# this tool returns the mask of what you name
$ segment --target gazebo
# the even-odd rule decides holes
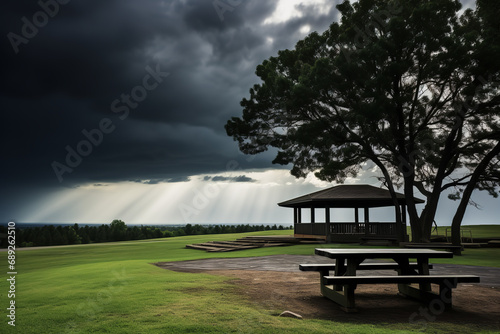
[[[406,227],[406,200],[404,194],[396,193],[397,201],[401,209],[401,224],[396,224],[397,218],[392,222],[371,222],[369,218],[370,208],[389,207],[395,207],[394,202],[388,190],[368,185],[339,185],[333,187],[285,201],[277,204],[283,207],[289,207],[294,209],[294,237],[299,238],[310,238],[323,239],[329,242],[360,242],[371,239],[390,240],[396,242],[409,241]],[[354,222],[348,222],[336,221],[330,211],[336,208],[354,208]],[[317,222],[315,218],[315,213],[317,209],[325,210],[325,221]],[[304,209],[310,210],[310,222],[303,222],[302,213]],[[363,222],[359,218],[359,209],[363,209]],[[425,203],[422,199],[414,198],[415,203]]]

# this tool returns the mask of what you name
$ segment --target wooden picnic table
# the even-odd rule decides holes
[[[341,305],[345,311],[355,311],[354,292],[358,284],[380,284],[397,283],[400,294],[415,298],[422,301],[429,302],[437,298],[441,300],[445,308],[451,308],[451,290],[456,287],[457,283],[468,282],[479,282],[479,277],[471,275],[430,275],[429,268],[429,258],[453,258],[453,253],[428,249],[331,249],[317,248],[314,253],[321,256],[325,256],[335,260],[335,264],[328,267],[317,265],[301,265],[300,269],[306,271],[319,271],[322,276],[320,284],[323,295]],[[395,269],[399,275],[375,276],[356,276],[357,270],[375,270],[379,268],[386,269]],[[368,259],[391,259],[395,262],[376,265],[372,265],[362,262]],[[431,289],[431,283],[440,285],[440,294],[433,293]],[[329,269],[334,269],[334,276],[324,275]],[[410,263],[410,259],[416,259],[417,263]],[[418,284],[418,288],[409,284]]]

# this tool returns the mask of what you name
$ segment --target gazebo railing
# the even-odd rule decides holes
[[[370,222],[368,225],[368,230],[366,232],[365,223],[339,222],[330,223],[330,234],[339,234],[362,235],[374,235],[393,236],[397,235],[396,228],[396,223],[388,222]],[[300,223],[295,225],[295,234],[310,235],[326,235],[326,231],[327,223]]]
[[[363,223],[330,223],[330,233],[333,234],[365,234],[365,224]]]
[[[396,223],[370,223],[369,228],[369,234],[376,235],[397,235],[396,227]]]
[[[388,222],[370,222],[368,225],[368,232],[366,229],[366,223],[330,223],[330,234],[355,234],[366,235],[364,234],[373,235],[396,235],[396,223]]]
[[[295,234],[310,235],[318,235],[325,236],[326,234],[326,223],[302,223],[298,224],[295,224]]]

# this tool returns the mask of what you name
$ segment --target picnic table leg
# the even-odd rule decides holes
[[[415,270],[410,267],[409,259],[408,258],[406,259],[394,259],[394,261],[398,263],[399,267],[398,271],[397,269],[398,275],[414,275],[416,274]]]
[[[416,275],[418,270],[418,275],[429,275],[429,267],[427,258],[417,258],[417,264],[418,268],[416,271],[410,267],[409,257],[405,259],[394,259],[398,264],[400,268],[398,270],[398,275]],[[400,283],[398,286],[399,293],[404,296],[411,296],[415,298],[423,298],[424,293],[431,291],[431,285],[428,283],[423,283],[419,284],[419,290],[407,284]]]
[[[452,289],[457,287],[457,281],[456,279],[452,281],[446,281],[442,284],[440,284],[439,289],[439,299],[444,305],[445,309],[451,309],[452,307]]]
[[[321,291],[322,295],[326,297],[340,305],[344,311],[349,312],[356,312],[354,294],[355,288],[356,290],[356,285],[335,285],[331,288],[329,287],[321,281]],[[357,267],[364,259],[349,259],[345,264],[346,258],[337,258],[336,261],[335,272],[335,276],[345,276],[343,275],[355,276]]]
[[[427,258],[417,258],[418,271],[420,275],[429,275],[429,259]],[[431,291],[431,284],[429,283],[426,284],[424,283],[420,284],[419,285],[420,290],[425,291]]]
[[[347,269],[345,265],[345,258],[338,258],[336,259],[335,272],[335,276],[344,276],[346,272]],[[335,291],[342,291],[342,286],[338,285],[334,285],[333,287]]]
[[[347,262],[347,266],[345,275],[348,276],[356,276],[356,270],[358,267],[360,263],[364,261],[364,259],[349,259]]]
[[[422,301],[428,302],[438,297],[436,294],[432,293],[431,284],[429,283],[419,283],[419,288],[414,287],[409,284],[398,284],[398,288],[400,295],[407,296],[418,299]],[[398,273],[400,275],[414,275],[418,273],[415,270],[411,269],[409,263],[409,259],[397,261],[400,266]],[[417,270],[419,275],[429,275],[429,264],[428,258],[417,258]],[[445,298],[449,297],[450,303],[451,306],[451,289],[444,289],[444,287],[440,287],[440,291],[446,294]]]
[[[340,305],[345,312],[356,312],[355,303],[354,293],[356,288],[356,284],[346,285],[335,285],[331,288],[327,287],[322,281],[321,288],[322,295],[326,297]],[[357,267],[362,260],[352,259],[347,259],[347,266],[344,258],[338,258],[336,261],[335,272],[335,276],[342,276],[346,275],[351,276],[355,276]]]
[[[345,312],[356,312],[354,295],[355,285],[345,285],[343,291],[336,291],[327,287],[327,286],[322,284],[321,289],[322,295],[340,305]]]
[[[354,293],[357,286],[356,284],[351,284],[349,285],[339,286],[341,289],[344,297],[337,301],[342,305],[342,309],[346,312],[357,312],[357,309],[355,307],[355,300]],[[356,276],[356,271],[360,263],[364,261],[363,257],[356,259],[347,259],[347,266],[345,270],[345,276]]]
[[[409,263],[409,259],[394,259],[394,261],[398,263],[399,267],[398,271],[397,269],[398,275],[411,275],[415,273],[413,269],[412,270]],[[409,285],[407,284],[398,284],[398,290],[400,295],[406,296],[408,295]]]

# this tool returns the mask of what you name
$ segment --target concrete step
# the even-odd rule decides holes
[[[262,245],[264,247],[277,247],[290,246],[290,243],[267,243]]]
[[[186,248],[193,249],[208,251],[213,251],[220,250],[220,248],[204,246],[196,244],[189,244],[191,245],[186,245]]]
[[[231,242],[230,243],[222,242],[205,242],[207,243],[194,244],[186,245],[186,248],[202,250],[209,252],[224,252],[240,250],[259,248],[264,245],[259,245],[243,244]]]
[[[212,245],[215,247],[232,247],[251,246],[260,246],[257,244],[253,244],[236,242],[218,241],[210,241],[212,242],[202,243],[209,246]]]
[[[275,242],[283,242],[298,243],[300,240],[291,236],[249,236],[239,239],[240,240],[252,240],[256,241]]]
[[[288,236],[250,236],[232,241],[214,241],[197,244],[186,245],[186,248],[204,250],[208,252],[223,252],[239,250],[259,248],[262,247],[279,247],[288,246],[295,244],[301,243],[304,241]],[[308,240],[307,243],[316,243],[318,242]]]
[[[213,241],[213,242],[221,244],[225,244],[230,245],[239,246],[247,244],[248,243],[243,243],[236,240],[234,241]]]
[[[227,252],[241,250],[251,249],[260,248],[260,246],[241,246],[239,247],[235,247],[219,248],[208,250],[206,251],[211,252]]]
[[[322,244],[326,242],[322,239],[306,239],[296,238],[292,236],[248,236],[243,238],[237,239],[237,241],[245,242],[260,243],[265,243],[274,242],[279,243],[300,244]]]
[[[231,248],[236,247],[243,246],[245,245],[232,245],[224,244],[216,242],[206,242],[208,243],[203,243],[197,244],[197,245],[209,247],[214,248]]]
[[[476,248],[487,247],[488,245],[488,243],[462,243],[463,247],[468,248]]]
[[[489,246],[487,247],[491,247],[500,248],[500,240],[490,240],[487,245]]]
[[[264,244],[269,242],[264,240],[259,240],[243,239],[238,239],[236,240],[238,243],[253,244]]]

